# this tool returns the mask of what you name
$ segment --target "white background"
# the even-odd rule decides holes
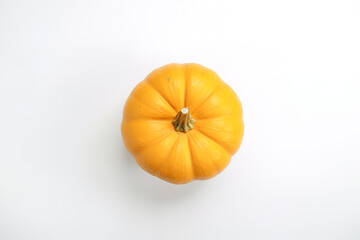
[[[287,239],[360,239],[360,0],[249,1],[142,1],[136,0],[90,1],[0,0],[0,240],[115,239]],[[123,106],[132,89],[154,69],[171,62],[196,62],[215,70],[238,94],[243,104],[245,127],[243,144],[226,170],[212,180],[177,186],[162,181],[142,171],[123,145],[120,130]]]

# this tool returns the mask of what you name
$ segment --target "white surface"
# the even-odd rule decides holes
[[[230,239],[360,239],[360,2],[342,0],[264,1],[89,1],[1,0],[0,7],[0,240],[37,239]],[[124,103],[134,86],[154,69],[170,62],[196,62],[213,69],[236,91],[243,103],[245,127],[243,145],[226,170],[213,180],[180,186],[172,185],[151,176],[140,169],[124,147],[120,131]]]

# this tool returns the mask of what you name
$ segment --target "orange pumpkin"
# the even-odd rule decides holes
[[[232,156],[240,148],[244,130],[241,103],[234,91],[213,71],[198,64],[169,64],[155,70],[148,75],[145,80],[138,84],[128,98],[123,112],[122,135],[126,147],[145,171],[166,181],[177,184],[184,184],[196,179],[203,180],[211,178],[221,172],[229,163]]]

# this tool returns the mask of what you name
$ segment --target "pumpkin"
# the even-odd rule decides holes
[[[229,163],[231,158],[237,151],[241,145],[244,129],[241,103],[234,91],[213,71],[198,64],[168,64],[153,71],[145,79],[137,85],[128,98],[123,111],[123,119],[121,129],[124,143],[129,152],[133,155],[139,166],[149,173],[171,183],[184,184],[196,179],[201,180],[212,178],[223,170]]]

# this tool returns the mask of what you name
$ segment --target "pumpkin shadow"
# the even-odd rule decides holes
[[[125,186],[134,197],[142,199],[145,201],[150,201],[156,203],[163,204],[166,202],[176,202],[181,201],[187,198],[190,198],[200,192],[202,188],[202,184],[198,182],[194,182],[184,185],[177,185],[169,183],[151,175],[147,173],[138,166],[134,158],[129,154],[124,146],[122,148],[123,153],[120,159],[121,163],[124,167],[121,168],[123,179],[126,184]]]
[[[199,194],[205,186],[204,182],[198,181],[183,185],[175,185],[159,179],[147,173],[138,165],[133,157],[127,150],[124,145],[121,134],[122,109],[123,103],[119,103],[116,109],[111,109],[98,119],[98,120],[92,127],[92,132],[88,137],[88,142],[84,145],[87,156],[88,165],[84,172],[87,176],[86,177],[96,189],[96,193],[116,201],[121,202],[125,201],[132,204],[142,205],[146,205],[162,207],[190,199]]]

